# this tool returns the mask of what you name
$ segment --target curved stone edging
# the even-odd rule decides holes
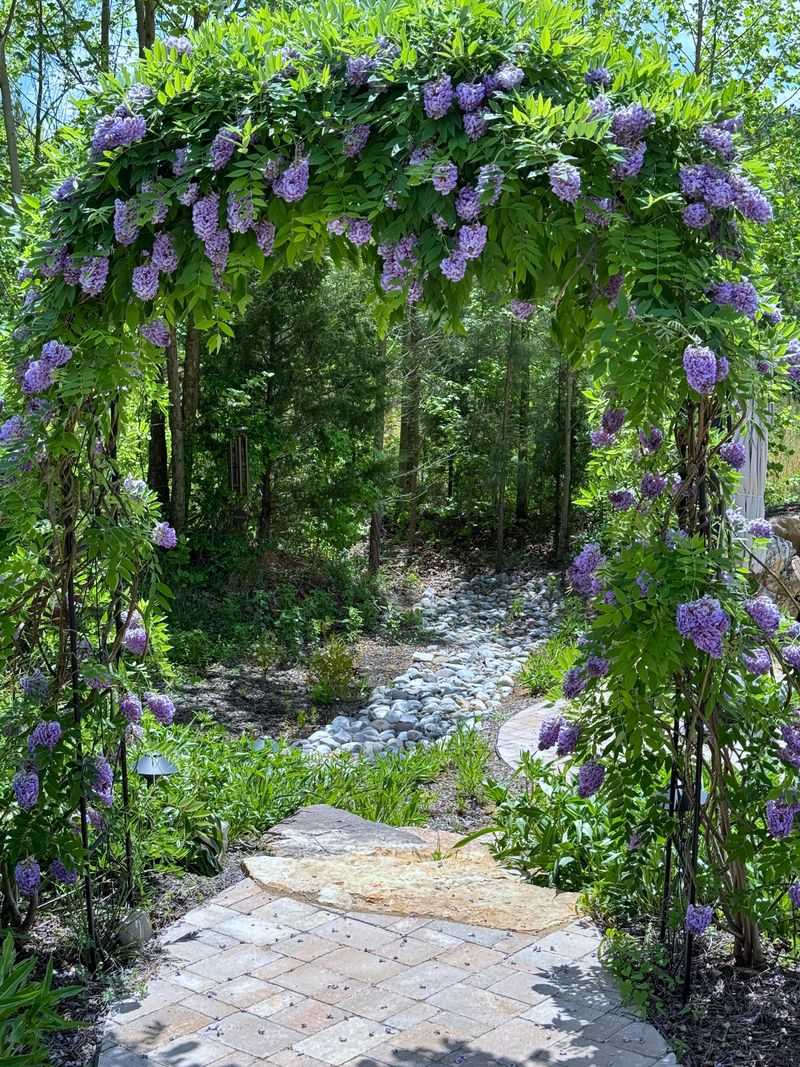
[[[560,700],[555,702],[542,698],[515,714],[502,725],[497,736],[496,749],[498,755],[513,771],[519,767],[521,754],[525,752],[536,753],[543,763],[557,762],[564,762],[565,757],[557,757],[553,748],[542,751],[537,749],[539,729],[544,720],[556,714],[563,714],[568,702]]]

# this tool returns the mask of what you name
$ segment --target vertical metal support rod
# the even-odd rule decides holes
[[[87,925],[89,968],[91,973],[95,973],[97,966],[97,952],[96,933],[91,876],[88,865],[89,846],[87,802],[84,783],[83,752],[81,733],[81,706],[78,692],[79,682],[79,663],[77,647],[77,629],[73,569],[74,563],[74,516],[70,515],[65,533],[65,552],[68,563],[67,594],[67,604],[69,635],[70,672],[71,676],[73,719],[76,729],[76,753],[81,781],[79,801],[81,839],[86,864],[84,876],[84,893]]]
[[[674,819],[677,787],[677,750],[680,733],[679,727],[680,717],[676,699],[673,723],[673,751],[670,782],[668,811],[670,822],[670,829],[665,848],[664,867],[665,865],[661,914],[660,933],[659,938],[662,943],[665,942],[667,925],[671,887],[671,878],[674,828],[672,824]]]
[[[688,873],[688,903],[693,906],[696,902],[696,878],[699,844],[699,833],[702,793],[704,726],[702,718],[698,718],[696,733],[696,746],[695,775],[691,835],[691,861]],[[682,998],[684,1004],[688,1001],[691,989],[693,947],[694,935],[687,930],[685,952],[685,965]]]

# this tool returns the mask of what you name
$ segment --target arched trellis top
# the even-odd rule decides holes
[[[719,122],[735,98],[733,91],[716,97],[694,79],[677,76],[658,52],[636,57],[606,39],[590,38],[570,6],[545,2],[498,4],[445,0],[435,4],[389,6],[374,15],[348,3],[257,14],[249,22],[208,23],[191,38],[159,40],[130,75],[106,83],[82,109],[92,134],[88,160],[60,187],[46,211],[49,241],[31,257],[32,285],[24,336],[34,360],[42,343],[54,338],[73,349],[70,364],[31,374],[31,388],[56,378],[65,394],[117,387],[124,326],[163,346],[168,327],[189,313],[216,347],[245,303],[253,270],[270,271],[310,256],[358,257],[375,268],[377,306],[383,318],[420,299],[456,323],[473,282],[521,301],[512,307],[524,315],[526,302],[558,294],[562,340],[582,337],[603,293],[622,310],[614,331],[624,333],[625,293],[618,302],[622,266],[645,303],[667,291],[675,307],[703,294],[716,251],[736,242],[735,215],[757,218],[751,203],[711,205],[695,194],[681,197],[680,167],[696,163],[729,172],[732,123]],[[631,351],[641,344],[641,330],[629,330]]]

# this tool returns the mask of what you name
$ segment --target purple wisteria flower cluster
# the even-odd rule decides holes
[[[751,652],[744,652],[742,655],[742,661],[746,669],[751,673],[757,676],[762,676],[770,673],[771,667],[771,658],[768,649],[764,647],[754,648]]]
[[[565,161],[559,161],[550,166],[548,173],[551,189],[556,197],[563,202],[574,204],[580,195],[581,189],[581,174],[575,166]]]
[[[688,203],[683,213],[684,222],[691,228],[700,229],[708,226],[715,218],[714,212],[730,212],[735,209],[748,221],[765,224],[772,220],[773,214],[771,205],[762,192],[742,172],[725,170],[714,164],[702,163],[683,166],[679,172],[680,193]]]
[[[39,798],[40,784],[38,775],[32,767],[27,767],[18,771],[12,780],[12,788],[19,807],[24,811],[30,811],[36,804]]]
[[[142,716],[142,705],[140,699],[134,694],[128,691],[120,701],[119,708],[120,712],[125,720],[130,724],[137,724],[141,722]]]
[[[744,467],[746,460],[746,450],[744,444],[739,440],[735,439],[722,445],[719,450],[720,456],[729,466],[738,471]]]
[[[607,407],[602,416],[600,427],[590,432],[590,439],[593,447],[607,447],[614,443],[624,423],[626,412],[624,408]]]
[[[458,183],[458,168],[451,160],[434,165],[431,174],[431,181],[435,190],[446,196],[455,189]]]
[[[593,87],[609,88],[612,83],[612,76],[610,71],[606,67],[599,66],[588,70],[584,76],[584,80],[587,85]]]
[[[712,393],[718,381],[725,377],[727,373],[727,360],[720,365],[720,360],[725,357],[718,357],[709,347],[689,345],[685,349],[683,355],[683,365],[687,383],[691,389],[701,395],[706,396]]]
[[[190,56],[193,51],[193,46],[190,40],[186,37],[182,35],[178,36],[171,35],[164,38],[164,43],[167,49],[176,51],[180,55]]]
[[[27,898],[33,897],[37,891],[41,882],[41,870],[37,861],[33,857],[16,863],[14,873],[15,881],[20,895]]]
[[[584,691],[588,683],[588,679],[584,667],[580,666],[576,666],[571,668],[566,672],[563,680],[562,689],[563,694],[566,699],[574,699]]]
[[[623,149],[623,159],[612,169],[612,175],[616,180],[623,181],[638,175],[642,168],[646,149],[645,136],[655,123],[655,114],[637,102],[614,110],[611,120],[610,133],[613,141]]]
[[[53,382],[53,374],[55,370],[66,365],[72,358],[73,353],[70,347],[59,342],[52,340],[43,345],[39,359],[30,361],[25,368],[22,375],[21,384],[22,391],[27,397],[46,391]]]
[[[177,535],[175,530],[166,522],[160,522],[155,524],[151,534],[151,540],[156,546],[167,549],[171,549],[177,546]]]
[[[797,720],[795,724],[785,724],[781,726],[781,736],[785,746],[783,749],[779,749],[778,753],[779,757],[796,769],[800,770],[800,720]]]
[[[54,720],[37,723],[28,738],[28,750],[32,755],[39,747],[52,751],[62,738],[63,732],[59,722]]]
[[[237,148],[241,143],[242,135],[240,130],[232,127],[224,127],[218,131],[213,140],[210,148],[209,159],[212,169],[217,172],[225,168],[228,164]]]
[[[580,596],[587,597],[598,594],[602,588],[602,584],[597,577],[597,572],[605,561],[601,548],[597,543],[588,543],[574,559],[567,572],[567,576],[574,591]]]
[[[717,599],[707,595],[693,601],[679,604],[676,613],[676,626],[681,636],[692,641],[696,648],[719,660],[722,655],[722,641],[730,626],[730,620]]]
[[[169,346],[171,337],[169,327],[163,318],[157,318],[141,325],[139,328],[139,334],[156,347],[165,349]]]
[[[415,248],[418,239],[416,234],[411,233],[393,243],[385,243],[378,246],[378,254],[384,263],[380,281],[382,289],[386,292],[392,292],[401,291],[407,282],[410,273],[418,263]]]
[[[774,839],[784,839],[792,833],[795,817],[800,811],[800,804],[788,802],[784,800],[771,800],[766,803],[765,818],[768,832]]]
[[[357,158],[366,146],[370,136],[371,130],[371,125],[362,123],[351,126],[344,135],[343,142],[343,148],[345,156],[349,158]]]
[[[536,306],[533,302],[517,299],[512,299],[508,305],[509,310],[513,317],[522,322],[527,321],[533,315]]]
[[[128,110],[124,105],[116,109],[113,114],[100,119],[95,126],[91,142],[91,154],[93,158],[100,158],[104,152],[121,147],[127,147],[142,140],[147,132],[147,125],[143,116],[129,114]]]
[[[120,199],[115,199],[114,206],[113,224],[116,242],[124,246],[129,246],[137,240],[140,230],[138,222],[139,209],[135,200],[124,201]]]
[[[144,703],[152,713],[157,720],[163,725],[169,725],[173,722],[175,710],[172,700],[167,695],[148,692],[144,694]]]
[[[648,455],[652,455],[659,451],[663,443],[664,437],[663,431],[657,427],[652,427],[646,432],[640,430],[638,435],[640,446],[643,452]]]
[[[587,798],[596,794],[602,786],[605,776],[606,771],[604,766],[596,761],[592,760],[580,767],[578,775],[578,795],[582,798]]]
[[[749,318],[754,319],[759,307],[759,294],[749,279],[745,278],[738,282],[723,281],[713,287],[710,294],[712,299],[718,304],[732,306],[735,310]]]
[[[98,296],[105,287],[109,271],[109,260],[107,256],[94,256],[82,261],[79,272],[78,282],[83,293],[90,297]]]
[[[779,610],[773,601],[768,598],[765,594],[745,601],[744,606],[746,612],[762,632],[768,636],[774,635],[778,630],[781,618]]]
[[[562,757],[570,754],[576,749],[580,734],[580,725],[566,720],[563,716],[557,715],[545,719],[540,726],[538,738],[538,747],[540,751],[547,750],[555,746],[557,755]]]
[[[701,935],[713,923],[714,913],[713,908],[709,905],[698,905],[688,904],[684,925],[687,932],[696,935]]]
[[[423,89],[423,104],[425,113],[428,118],[435,119],[443,118],[451,108],[454,98],[454,93],[450,76],[445,74],[436,80],[426,84]]]

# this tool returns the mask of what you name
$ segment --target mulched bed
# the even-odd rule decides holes
[[[721,938],[710,943],[706,952],[696,960],[690,1005],[684,1008],[678,991],[666,1000],[663,1008],[652,1013],[650,1020],[674,1046],[684,1067],[797,1067],[800,1062],[800,966],[781,965],[775,957],[765,970],[755,973],[736,969],[731,962],[732,948],[729,939]]]

